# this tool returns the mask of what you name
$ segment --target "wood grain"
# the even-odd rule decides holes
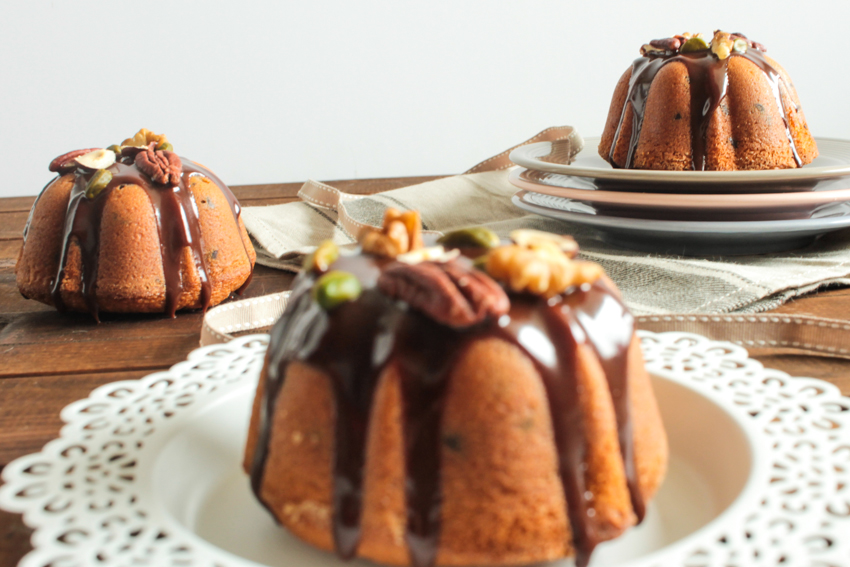
[[[99,386],[116,381],[139,379],[149,374],[150,370],[138,370],[134,371],[108,372],[85,374],[76,373],[26,378],[12,378],[0,380],[0,407],[5,408],[0,417],[0,429],[4,432],[2,445],[0,445],[0,463],[5,464],[16,458],[33,452],[32,446],[40,447],[58,435],[62,422],[59,416],[60,411],[72,401],[87,397],[91,391]]]
[[[95,324],[87,315],[58,313],[48,306],[21,298],[15,285],[14,266],[21,243],[21,235],[33,197],[0,199],[0,468],[14,458],[39,450],[45,442],[56,436],[60,427],[59,412],[68,403],[84,397],[95,387],[118,380],[136,379],[184,360],[189,351],[198,346],[201,313],[181,313],[174,319],[158,316],[104,315],[102,324]],[[765,365],[783,370],[794,376],[809,376],[824,379],[838,386],[844,394],[850,394],[850,361],[820,357],[788,356],[766,349],[752,353]],[[817,293],[781,306],[776,312],[839,318],[850,321],[850,289],[837,289]],[[13,566],[29,549],[30,530],[24,526],[19,516],[0,512],[0,567]],[[244,206],[260,206],[295,201],[302,182],[254,185],[232,188]],[[333,181],[328,184],[350,193],[369,194],[432,180],[439,176]],[[259,266],[245,296],[257,296],[289,289],[293,276]]]

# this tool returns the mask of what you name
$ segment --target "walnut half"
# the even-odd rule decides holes
[[[423,248],[423,243],[421,233],[421,220],[417,211],[411,211],[401,212],[393,208],[388,208],[385,212],[382,229],[378,229],[371,227],[364,228],[358,236],[358,240],[364,252],[392,258]]]
[[[557,246],[554,239],[519,239],[519,243],[499,247],[490,251],[486,258],[485,269],[492,277],[503,282],[514,292],[526,292],[549,298],[564,292],[571,287],[595,282],[604,274],[602,267],[595,263],[575,260],[571,257],[577,252],[577,248],[566,250]]]

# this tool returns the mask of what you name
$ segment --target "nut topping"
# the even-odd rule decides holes
[[[686,41],[681,47],[679,51],[682,53],[701,51],[709,49],[708,43],[698,34],[697,34]]]
[[[481,248],[488,249],[499,245],[499,238],[493,231],[481,226],[461,229],[449,232],[440,238],[437,242],[443,245],[456,248]]]
[[[739,39],[746,41],[747,46],[758,50],[762,52],[766,52],[767,50],[764,45],[754,41],[750,40],[743,34],[737,32],[732,34],[731,33],[731,38],[736,41]]]
[[[319,306],[326,310],[331,310],[345,303],[356,300],[362,294],[362,287],[360,281],[353,274],[343,271],[330,271],[321,276],[316,282],[312,289],[312,296]]]
[[[595,263],[573,260],[578,252],[578,245],[571,237],[547,233],[541,231],[524,229],[510,232],[515,245],[503,246],[490,251],[481,261],[484,270],[496,279],[502,281],[515,292],[527,292],[549,298],[564,292],[571,287],[594,282],[603,275],[602,267]]]
[[[388,208],[385,212],[382,229],[367,227],[362,230],[358,238],[363,251],[377,255],[394,258],[400,255],[422,248],[421,223],[418,211],[411,211],[401,212],[393,208]]]
[[[405,302],[412,308],[420,311],[435,321],[456,328],[468,327],[482,322],[491,317],[495,318],[507,313],[510,307],[509,299],[503,289],[487,275],[456,260],[440,264],[428,262],[414,264],[398,263],[386,269],[378,280],[378,288],[388,296]]]
[[[721,60],[728,58],[733,50],[734,42],[732,39],[730,34],[717,30],[715,33],[710,45],[711,51]]]
[[[339,255],[339,250],[335,243],[331,240],[326,240],[319,245],[314,252],[306,257],[303,265],[303,269],[309,271],[314,271],[318,273],[323,273],[327,271],[330,265],[338,259]]]
[[[676,51],[681,47],[682,41],[675,37],[670,38],[658,39],[649,42],[650,46],[658,49],[670,51]]]
[[[487,255],[486,271],[495,278],[504,282],[515,292],[528,292],[548,298],[558,295],[571,287],[594,282],[603,275],[602,267],[595,263],[572,260],[562,253],[554,254],[545,249],[532,249],[517,245],[499,247]]]
[[[395,257],[397,261],[409,264],[415,264],[426,261],[444,263],[460,256],[460,249],[453,249],[448,251],[442,246],[435,246],[431,247],[424,247]]]
[[[105,149],[98,149],[74,158],[76,163],[83,167],[94,170],[106,169],[115,163],[116,155],[113,151]]]
[[[542,231],[530,229],[519,229],[511,232],[509,237],[517,244],[524,247],[533,249],[554,247],[556,249],[566,253],[569,258],[573,258],[577,255],[579,248],[577,243],[572,237],[564,235],[559,235]]]
[[[728,33],[716,29],[710,42],[706,41],[701,34],[694,34],[686,33],[667,38],[653,40],[641,47],[640,52],[644,56],[672,55],[678,53],[690,53],[709,50],[720,60],[725,60],[733,53],[741,54],[746,52],[749,47],[766,53],[766,48],[761,44],[750,40],[741,33]]]
[[[158,135],[147,129],[142,128],[132,137],[124,140],[121,144],[121,146],[139,147],[146,147],[153,143],[159,145],[169,143],[165,135]]]
[[[175,185],[179,184],[182,173],[182,162],[175,152],[155,150],[149,147],[138,153],[135,158],[135,164],[137,168],[149,176],[154,183],[166,185]]]
[[[112,180],[112,176],[111,172],[105,169],[100,169],[94,173],[86,185],[85,190],[85,197],[89,199],[94,199],[104,191]]]
[[[74,160],[78,157],[89,153],[98,150],[98,148],[90,148],[86,149],[76,150],[59,156],[52,161],[49,166],[49,171],[62,174],[67,173],[74,170],[77,165]]]

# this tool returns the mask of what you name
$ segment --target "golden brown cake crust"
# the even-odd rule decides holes
[[[575,556],[577,565],[585,567],[596,544],[618,536],[645,516],[646,502],[654,495],[666,470],[666,439],[634,330],[634,321],[618,291],[599,265],[574,258],[578,247],[570,237],[529,230],[514,231],[508,244],[481,227],[448,234],[441,244],[460,247],[448,252],[441,246],[422,250],[417,214],[387,210],[382,229],[368,229],[358,252],[345,254],[326,241],[307,261],[283,317],[274,326],[252,413],[244,463],[255,495],[282,524],[307,542],[347,558],[357,556],[393,565],[519,565]],[[635,432],[648,437],[638,443]]]
[[[772,59],[760,53],[756,54],[750,48],[751,57],[760,57],[779,74],[778,86],[783,108],[777,106],[771,81],[766,73],[755,63],[746,57],[737,55],[729,56],[727,65],[728,90],[708,119],[705,137],[705,170],[761,170],[799,167],[788,139],[790,135],[802,166],[809,163],[818,155],[816,143],[810,133],[795,89],[786,71]],[[689,170],[695,168],[692,126],[691,106],[694,95],[687,65],[674,58],[661,67],[652,81],[645,103],[644,117],[636,142],[632,165],[628,164],[629,145],[635,118],[632,106],[627,100],[634,67],[628,69],[617,83],[598,150],[600,155],[617,167],[664,170]]]
[[[482,338],[470,346],[453,368],[443,421],[442,472],[443,501],[441,534],[437,565],[514,565],[553,560],[574,554],[564,496],[558,474],[549,409],[539,375],[530,360],[514,345],[496,338]],[[332,552],[331,504],[334,397],[328,376],[312,366],[296,362],[289,366],[277,404],[262,488],[262,500],[285,527],[310,544]],[[400,409],[399,375],[392,366],[383,373],[375,397],[368,441],[361,540],[358,555],[377,562],[395,565],[410,565],[405,541],[404,474]],[[625,480],[608,385],[594,353],[586,346],[579,348],[582,411],[589,450],[587,482],[605,539],[616,537],[636,522]],[[665,473],[667,458],[666,438],[636,337],[629,351],[628,366],[631,409],[635,431],[635,456],[641,493],[646,501],[652,499]],[[255,400],[245,460],[246,471],[250,469],[259,433],[258,409],[265,381],[263,377]]]
[[[166,305],[166,290],[159,234],[151,201],[143,188],[133,184],[125,184],[114,188],[101,198],[105,199],[100,227],[96,293],[98,309],[108,312],[164,312]],[[256,255],[241,219],[236,223],[228,200],[215,183],[202,176],[192,176],[188,185],[198,209],[198,219],[211,291],[210,305],[218,304],[243,285],[252,273]],[[16,265],[16,279],[19,290],[24,296],[53,306],[52,286],[59,270],[69,198],[74,184],[74,174],[67,174],[59,177],[46,187],[34,205],[25,240]],[[66,309],[88,311],[82,291],[82,257],[79,241],[71,236],[59,295]],[[187,247],[182,250],[180,274],[183,289],[176,302],[176,309],[202,308],[201,281],[191,249]]]

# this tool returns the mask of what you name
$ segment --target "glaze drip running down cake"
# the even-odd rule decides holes
[[[166,138],[144,129],[119,145],[68,152],[52,161],[49,170],[58,174],[42,191],[33,206],[24,233],[24,242],[16,268],[17,283],[22,295],[54,306],[59,310],[88,311],[97,319],[99,311],[122,312],[164,312],[172,316],[181,308],[206,309],[248,286],[256,256],[240,218],[240,205],[228,187],[207,168],[177,155]]]
[[[666,439],[629,313],[614,286],[598,265],[577,260],[574,240],[535,231],[514,231],[511,243],[503,243],[483,227],[446,234],[437,246],[423,246],[417,213],[389,210],[382,230],[368,229],[360,237],[361,249],[347,254],[326,242],[310,257],[296,282],[288,308],[273,330],[253,409],[244,464],[256,496],[279,522],[305,541],[348,558],[357,556],[393,565],[503,565],[544,561],[570,556],[585,566],[595,545],[618,536],[640,520],[666,471]]]
[[[810,133],[794,86],[785,70],[765,53],[765,47],[741,34],[716,31],[709,43],[698,35],[685,34],[653,41],[641,47],[641,55],[623,75],[615,89],[598,153],[616,168],[675,170],[730,170],[795,168],[810,163],[818,154],[816,143]]]

